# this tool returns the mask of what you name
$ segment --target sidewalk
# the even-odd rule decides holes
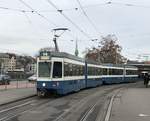
[[[142,83],[141,86],[137,87],[131,88],[124,90],[117,95],[114,100],[112,108],[110,120],[108,121],[150,121],[150,85],[149,88],[145,88]]]
[[[15,89],[11,89],[4,91],[0,91],[0,105],[6,104],[12,102],[17,101],[15,100],[19,100],[23,98],[30,97],[36,95],[36,88],[34,87],[35,88],[31,87],[33,88],[25,88]]]

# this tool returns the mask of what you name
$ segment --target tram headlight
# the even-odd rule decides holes
[[[46,85],[46,83],[43,83],[42,86],[45,87]]]

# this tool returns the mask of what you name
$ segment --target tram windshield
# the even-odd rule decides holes
[[[41,77],[50,77],[51,67],[51,62],[39,62],[38,72],[38,76]]]

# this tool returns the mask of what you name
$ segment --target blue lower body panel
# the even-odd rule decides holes
[[[138,77],[105,77],[103,78],[102,79],[103,83],[106,84],[116,84],[123,83],[134,82],[139,80]]]
[[[94,87],[99,86],[103,84],[114,84],[121,83],[134,82],[139,80],[138,77],[105,77],[101,78],[93,78],[89,79],[89,77],[87,80],[83,79],[79,80],[75,80],[59,81],[37,81],[37,91],[45,92],[50,93],[56,93],[62,95],[72,92],[75,92],[85,88]]]
[[[52,92],[52,93],[54,92],[58,94],[66,94],[71,92],[78,91],[84,88],[86,88],[86,85],[85,80],[68,80],[66,81],[37,81],[37,89],[38,91],[42,91],[50,93]],[[44,87],[43,85],[44,83]]]
[[[94,87],[102,85],[103,83],[101,78],[93,78],[91,79],[87,79],[86,86],[87,88],[92,87]]]
[[[124,82],[124,78],[122,77],[106,77],[102,78],[104,84],[114,84],[123,83]]]
[[[126,82],[135,82],[141,80],[137,77],[125,77],[124,80]]]

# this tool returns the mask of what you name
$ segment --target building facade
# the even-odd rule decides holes
[[[16,56],[14,55],[9,55],[8,70],[8,71],[12,71],[16,69]]]
[[[1,74],[2,74],[7,72],[9,67],[8,68],[9,62],[9,55],[4,53],[0,53],[0,66]]]

